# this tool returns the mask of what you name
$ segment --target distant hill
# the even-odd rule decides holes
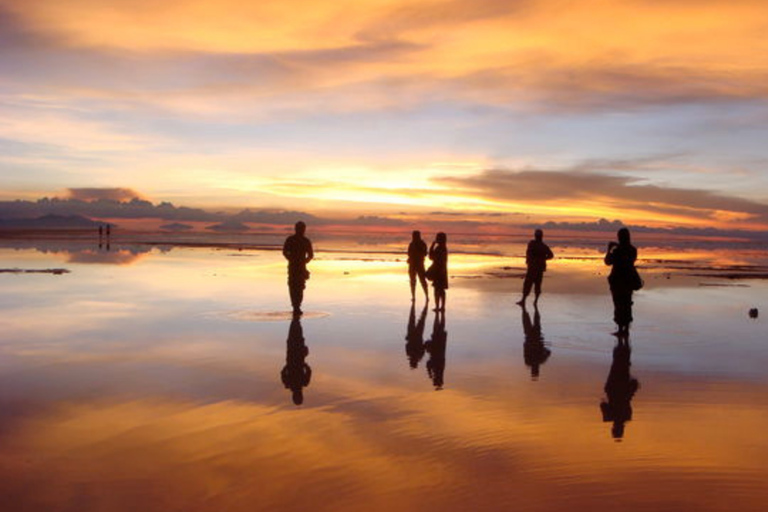
[[[34,230],[65,229],[96,229],[100,226],[106,225],[106,223],[92,220],[88,218],[78,215],[63,215],[49,214],[35,218],[0,219],[0,229],[7,230],[23,230],[21,229]]]
[[[240,222],[232,220],[227,220],[217,224],[205,227],[205,229],[216,231],[225,232],[234,232],[247,231],[251,229],[250,227]]]
[[[194,229],[194,227],[190,225],[186,224],[178,223],[170,223],[172,224],[167,224],[160,226],[160,230],[171,231],[188,231]]]

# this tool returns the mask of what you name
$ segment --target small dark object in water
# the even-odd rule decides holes
[[[758,309],[756,308],[751,308],[749,311],[749,317],[753,319],[759,318],[758,317]]]

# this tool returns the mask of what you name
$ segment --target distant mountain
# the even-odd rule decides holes
[[[28,229],[96,229],[100,226],[106,225],[106,223],[95,221],[79,215],[60,215],[50,214],[35,218],[0,219],[0,229],[11,229],[15,230]]]
[[[216,231],[225,232],[236,232],[247,231],[251,229],[250,227],[240,222],[232,220],[227,220],[217,224],[205,227],[205,229]]]
[[[160,230],[171,231],[175,231],[177,232],[182,231],[186,231],[194,229],[194,227],[190,225],[186,224],[178,223],[170,223],[172,224],[167,224],[160,226]]]

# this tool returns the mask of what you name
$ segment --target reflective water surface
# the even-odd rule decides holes
[[[764,486],[768,456],[768,348],[764,317],[749,318],[751,307],[766,315],[765,251],[759,248],[723,248],[638,242],[645,288],[636,294],[630,336],[615,337],[601,244],[583,246],[548,240],[555,251],[538,309],[517,307],[524,265],[522,243],[467,240],[449,245],[450,284],[445,315],[437,316],[419,295],[412,306],[404,255],[407,239],[366,242],[318,240],[301,319],[291,318],[283,256],[272,247],[200,246],[178,247],[113,243],[109,251],[83,243],[4,244],[0,251],[0,345],[0,492],[4,510],[195,511],[283,510],[287,511],[470,510],[766,510],[768,494]],[[68,273],[28,273],[21,270],[67,269]]]

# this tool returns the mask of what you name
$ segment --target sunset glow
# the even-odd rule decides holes
[[[594,221],[602,217],[639,225],[764,229],[768,227],[767,68],[768,43],[763,34],[768,15],[760,0],[710,3],[585,0],[567,5],[551,0],[528,2],[482,2],[375,0],[352,2],[287,1],[250,3],[189,0],[161,5],[150,1],[92,0],[15,2],[0,0],[1,49],[0,104],[2,199],[53,197],[72,187],[132,188],[152,201],[200,207],[301,209],[307,211],[422,215],[430,211],[519,213],[529,221]]]

